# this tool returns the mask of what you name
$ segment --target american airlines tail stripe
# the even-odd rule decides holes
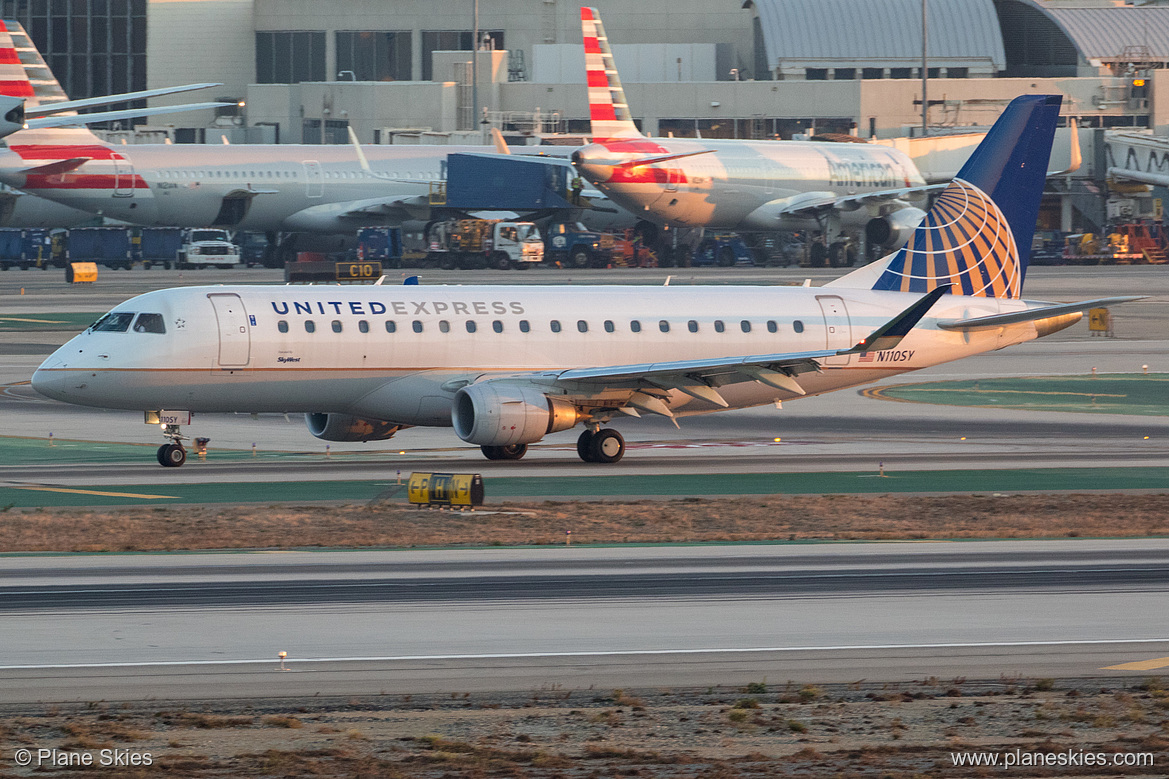
[[[34,92],[30,83],[26,80],[20,81],[4,80],[0,80],[0,94],[16,97],[34,97]]]
[[[15,48],[4,47],[6,48],[0,48],[0,64],[11,65],[21,65],[21,62]]]

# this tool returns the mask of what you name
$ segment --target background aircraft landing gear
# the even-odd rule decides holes
[[[177,467],[182,466],[185,462],[187,457],[185,449],[179,443],[173,443],[160,446],[157,453],[158,462],[165,467]]]
[[[495,460],[519,460],[525,455],[528,448],[527,444],[515,444],[506,446],[481,446],[481,450],[488,459]]]
[[[577,446],[578,454],[583,461],[598,463],[614,463],[619,461],[623,456],[625,449],[625,443],[623,438],[617,430],[603,427],[595,432],[587,429],[578,437]]]

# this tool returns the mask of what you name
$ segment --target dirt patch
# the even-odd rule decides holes
[[[775,540],[870,540],[962,538],[1117,537],[1169,535],[1169,494],[1030,494],[1001,496],[767,496],[627,502],[551,502],[493,505],[491,514],[414,510],[398,503],[364,506],[197,506],[106,509],[29,509],[0,512],[0,552],[69,551],[86,552],[258,548],[477,546],[564,544],[569,530],[573,543],[748,542]]]
[[[985,682],[933,678],[907,684],[814,686],[758,682],[742,688],[721,687],[671,690],[539,690],[517,695],[378,696],[345,700],[217,702],[184,709],[165,703],[9,707],[1,711],[0,739],[7,759],[18,748],[62,749],[99,755],[102,749],[150,755],[150,767],[117,769],[78,767],[53,771],[54,775],[83,777],[360,776],[460,779],[494,776],[564,779],[571,777],[628,777],[736,779],[740,777],[961,777],[1001,775],[1005,770],[955,765],[954,753],[1105,755],[1124,754],[1133,765],[1121,768],[1012,769],[1010,776],[1164,776],[1169,757],[1169,697],[1158,680],[1012,680]]]

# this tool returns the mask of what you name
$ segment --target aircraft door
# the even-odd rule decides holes
[[[308,160],[301,162],[305,172],[306,191],[306,196],[310,198],[318,198],[323,196],[323,172],[320,162],[315,160]]]
[[[219,339],[218,365],[221,369],[246,367],[250,359],[250,321],[239,295],[231,293],[214,293],[208,295],[214,309],[218,327]]]
[[[850,319],[843,299],[837,296],[816,296],[824,318],[825,332],[825,349],[849,349],[855,342],[852,337]],[[845,355],[828,358],[823,362],[827,365],[847,365],[850,361],[851,355]]]
[[[666,163],[671,166],[666,168],[666,178],[665,191],[670,192],[676,192],[679,184],[683,177],[683,171],[670,163]]]
[[[113,197],[134,197],[134,169],[132,163],[128,160],[114,153],[111,157],[114,169],[114,178]]]

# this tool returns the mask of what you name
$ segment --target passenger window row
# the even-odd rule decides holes
[[[779,332],[779,324],[774,320],[767,320],[765,324],[767,332],[773,334]],[[479,327],[475,320],[465,320],[466,333],[476,333]],[[554,333],[563,332],[560,320],[549,320],[549,330]],[[752,333],[752,322],[748,320],[740,320],[739,329],[744,333]],[[699,333],[700,326],[697,320],[689,320],[686,324],[689,333]],[[438,327],[440,332],[448,334],[451,330],[451,323],[447,320],[439,320]],[[492,320],[491,327],[495,333],[503,333],[505,328],[502,320]],[[583,334],[589,332],[589,323],[585,320],[577,320],[576,329]],[[520,332],[527,333],[531,331],[531,323],[527,320],[520,320],[517,325]],[[424,323],[420,320],[413,320],[411,327],[414,333],[424,333]],[[395,333],[398,327],[395,320],[386,320],[384,325],[387,333]],[[659,320],[658,329],[664,334],[670,332],[671,326],[669,320]],[[718,333],[726,332],[725,321],[716,320],[712,323],[714,331]],[[604,320],[603,327],[605,332],[613,334],[616,330],[615,323],[611,320]],[[642,327],[640,320],[630,320],[630,332],[641,333]],[[367,320],[359,320],[357,329],[362,333],[369,333],[370,326]],[[277,324],[279,333],[289,333],[289,327],[287,320],[279,320]],[[332,331],[340,334],[343,330],[343,323],[339,320],[332,320],[331,325]],[[802,321],[794,320],[791,327],[795,333],[801,333],[805,330]],[[315,332],[316,326],[314,320],[304,320],[305,332]]]

